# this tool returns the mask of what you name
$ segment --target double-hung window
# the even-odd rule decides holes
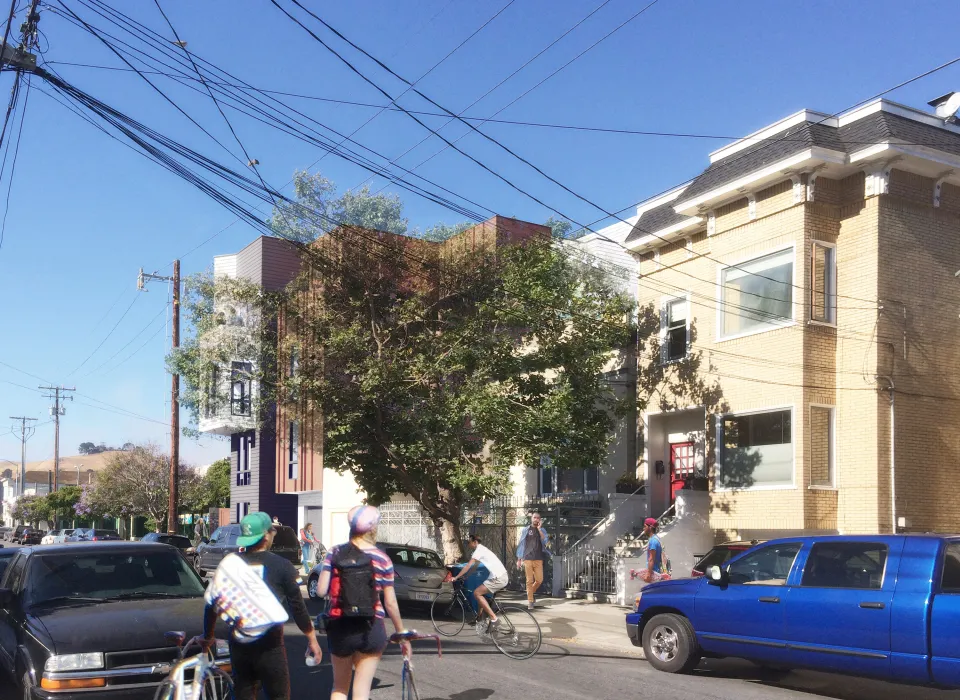
[[[791,409],[769,411],[736,415],[727,415],[720,418],[718,441],[720,456],[718,483],[719,488],[742,489],[754,487],[788,487],[794,485],[794,458]]]
[[[769,330],[792,322],[794,253],[792,248],[722,269],[720,275],[720,337],[723,338]]]
[[[684,297],[667,300],[663,303],[661,313],[661,361],[665,363],[679,360],[686,356],[688,348],[688,321],[689,315],[688,300]]]
[[[810,320],[817,323],[836,324],[836,268],[835,259],[836,251],[834,245],[821,242],[813,242],[812,249],[810,291]]]

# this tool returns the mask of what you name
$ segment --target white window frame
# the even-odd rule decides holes
[[[796,490],[796,440],[797,430],[795,405],[776,405],[753,409],[737,411],[730,411],[716,416],[715,429],[715,450],[719,453],[715,455],[716,471],[713,482],[715,492],[771,491],[788,490]],[[769,413],[787,410],[791,411],[791,431],[792,461],[791,484],[764,485],[745,487],[727,487],[721,486],[721,480],[723,465],[720,452],[723,448],[723,423],[725,417]]]
[[[838,448],[837,434],[837,406],[830,404],[814,403],[810,403],[808,407],[808,415],[812,420],[812,412],[814,408],[825,409],[829,409],[830,413],[830,444],[829,467],[831,479],[830,485],[812,484],[812,468],[810,482],[807,489],[814,490],[818,490],[837,491],[838,475],[837,469],[838,461],[837,446]],[[809,432],[811,441],[813,436],[811,419],[811,428]]]
[[[659,336],[661,349],[660,356],[661,365],[671,364],[682,360],[689,355],[690,347],[690,337],[691,311],[690,294],[689,293],[661,297],[660,302],[660,332]],[[686,305],[686,316],[685,321],[686,345],[683,357],[670,359],[667,355],[667,337],[668,325],[666,312],[669,305],[677,301],[683,301]]]
[[[809,303],[808,323],[814,325],[820,325],[837,328],[837,267],[836,244],[824,241],[814,240],[811,245],[810,262],[810,276],[807,295]],[[813,275],[816,258],[816,246],[819,246],[832,250],[832,264],[829,271],[829,281],[832,291],[829,319],[825,320],[814,319],[813,280]]]
[[[722,342],[773,331],[796,325],[796,301],[797,277],[796,248],[795,244],[791,243],[748,256],[732,263],[721,265],[717,270],[717,307],[716,342]],[[736,268],[750,263],[758,259],[781,253],[787,250],[793,251],[791,286],[791,316],[780,322],[772,322],[765,327],[730,335],[723,335],[724,290],[724,272],[731,268]]]

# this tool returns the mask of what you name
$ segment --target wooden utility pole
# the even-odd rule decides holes
[[[173,373],[171,383],[171,432],[168,515],[167,530],[171,533],[179,532],[179,432],[179,375]],[[180,324],[180,261],[176,259],[173,263],[173,276],[169,277],[145,273],[140,269],[138,277],[138,290],[145,291],[146,282],[151,280],[166,281],[172,283],[172,348],[179,348]]]
[[[18,488],[16,494],[19,498],[24,495],[26,473],[25,464],[25,447],[26,441],[35,433],[35,428],[31,423],[38,419],[21,416],[14,416],[10,418],[15,421],[13,432],[21,439],[21,458],[19,475],[18,480]]]
[[[51,408],[50,411],[54,418],[55,426],[54,463],[52,491],[56,492],[59,488],[59,433],[60,417],[66,412],[62,402],[69,400],[73,400],[73,396],[67,396],[65,392],[71,392],[75,391],[75,387],[51,386],[40,386],[39,388],[50,392],[46,397],[54,400],[54,404]]]
[[[174,533],[179,531],[178,509],[179,499],[179,480],[178,476],[179,464],[179,374],[173,373],[172,378],[171,414],[170,487],[168,513],[168,532]],[[175,351],[179,346],[180,312],[180,260],[175,260],[173,264],[172,321],[172,346]]]

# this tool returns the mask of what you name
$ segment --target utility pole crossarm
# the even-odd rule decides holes
[[[17,498],[24,496],[26,472],[25,447],[26,441],[35,434],[36,427],[27,423],[35,421],[38,419],[22,416],[10,416],[11,420],[15,421],[13,431],[16,436],[18,433],[21,441],[21,458],[17,492]]]
[[[72,396],[66,395],[66,392],[76,392],[75,387],[52,386],[40,386],[40,390],[45,390],[49,392],[46,396],[54,400],[54,404],[51,408],[51,413],[54,417],[55,429],[54,462],[54,468],[53,491],[59,491],[59,437],[60,417],[65,413],[65,409],[61,404],[67,400],[73,400]]]

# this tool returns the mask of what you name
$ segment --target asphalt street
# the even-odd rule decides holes
[[[480,640],[472,630],[466,629],[456,638],[443,640],[443,658],[438,658],[431,642],[419,642],[415,650],[416,681],[422,700],[556,700],[588,698],[674,700],[772,700],[830,698],[845,700],[956,700],[960,693],[904,686],[811,672],[795,672],[780,676],[772,675],[746,662],[732,660],[706,661],[690,676],[677,676],[655,672],[632,647],[628,650],[599,647],[556,638],[546,639],[540,652],[533,660],[515,661],[501,655],[493,645]],[[304,664],[305,642],[298,630],[290,625],[287,638],[289,661],[292,671],[292,699],[297,700],[329,699],[332,677],[328,659],[312,669]],[[371,698],[381,700],[400,698],[401,659],[396,648],[390,649],[381,663]],[[429,617],[409,610],[403,614],[408,627],[430,632]],[[0,700],[20,700],[4,678],[0,683]],[[109,697],[109,693],[86,695],[93,700]]]

